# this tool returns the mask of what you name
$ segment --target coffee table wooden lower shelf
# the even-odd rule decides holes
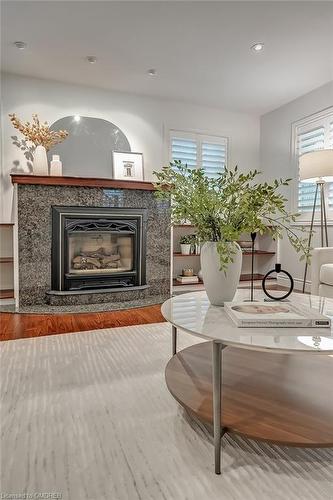
[[[222,424],[227,432],[239,434],[251,438],[284,445],[308,447],[333,447],[333,401],[331,384],[333,369],[333,357],[328,355],[281,354],[255,351],[228,347],[223,350],[222,359]],[[174,398],[187,410],[202,421],[209,424],[213,424],[212,385],[212,342],[205,342],[185,349],[179,352],[170,359],[165,372],[167,386]]]

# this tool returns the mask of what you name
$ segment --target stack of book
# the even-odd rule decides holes
[[[199,279],[198,276],[195,275],[191,276],[184,276],[180,275],[176,277],[177,282],[184,284],[192,284],[199,283]]]

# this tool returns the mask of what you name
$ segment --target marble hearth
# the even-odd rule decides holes
[[[14,174],[11,178],[16,190],[17,226],[17,250],[18,270],[16,295],[21,309],[35,306],[37,310],[44,307],[65,308],[80,306],[90,311],[93,304],[98,304],[102,308],[104,303],[107,308],[114,309],[135,306],[142,306],[161,302],[170,296],[170,219],[168,203],[156,199],[152,183],[68,177],[44,177]],[[51,279],[52,208],[53,206],[72,207],[85,207],[147,209],[146,254],[146,287],[137,287],[121,289],[66,291],[52,290]]]

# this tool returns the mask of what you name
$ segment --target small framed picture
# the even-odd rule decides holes
[[[143,168],[143,154],[141,153],[134,152],[112,151],[113,167],[113,179],[144,181]]]

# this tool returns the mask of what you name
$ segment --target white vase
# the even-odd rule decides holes
[[[184,255],[189,255],[190,253],[191,248],[191,244],[180,244],[181,250],[181,254]]]
[[[240,279],[242,260],[242,252],[240,246],[236,243],[229,243],[235,247],[234,248],[235,252],[232,257],[234,262],[228,264],[228,267],[226,271],[220,269],[220,258],[217,249],[217,242],[206,242],[201,248],[201,266],[206,293],[212,305],[223,306],[225,302],[233,300]]]
[[[48,163],[46,150],[44,146],[40,145],[38,145],[35,149],[34,153],[33,168],[33,174],[36,175],[41,175],[43,176],[48,175]]]

